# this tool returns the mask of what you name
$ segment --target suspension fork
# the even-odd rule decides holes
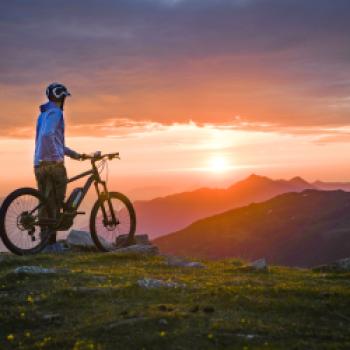
[[[103,220],[105,225],[110,224],[115,225],[119,224],[119,220],[116,217],[112,204],[107,188],[106,184],[104,181],[100,181],[103,186],[103,192],[101,193],[97,182],[94,183],[95,187],[100,203],[103,216]],[[112,222],[108,222],[108,217],[105,206],[104,205],[104,200],[107,199],[108,207],[110,211],[112,220]]]

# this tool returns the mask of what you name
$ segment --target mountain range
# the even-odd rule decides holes
[[[350,189],[350,184],[346,183],[327,183],[325,182],[309,183],[300,177],[295,177],[289,180],[273,180],[267,177],[252,174],[244,180],[240,181],[225,189],[203,188],[188,192],[179,193],[157,198],[151,200],[135,201],[134,205],[137,217],[137,233],[147,233],[153,239],[158,237],[184,228],[197,220],[232,209],[247,205],[253,202],[261,202],[270,199],[277,195],[289,192],[300,192],[306,189],[323,189],[327,190],[346,187]]]
[[[163,253],[212,259],[234,257],[252,260],[264,257],[273,264],[306,267],[327,263],[338,259],[350,256],[350,193],[341,190],[333,191],[306,190],[300,193],[295,192],[283,194],[262,203],[254,203],[197,221],[184,229],[159,238],[154,241]]]

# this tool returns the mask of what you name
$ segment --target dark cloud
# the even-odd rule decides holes
[[[228,112],[215,114],[215,121],[228,121],[230,115],[242,114],[253,121],[263,121],[286,124],[299,124],[346,123],[349,107],[333,108],[338,100],[350,94],[350,48],[348,41],[350,30],[350,2],[346,0],[162,0],[99,0],[50,2],[41,0],[0,2],[0,88],[17,92],[28,96],[28,104],[33,102],[38,95],[32,91],[42,89],[50,80],[63,80],[68,82],[78,97],[85,95],[92,98],[101,94],[117,96],[120,102],[113,104],[111,113],[103,112],[101,118],[128,117],[140,120],[153,118],[162,122],[185,121],[189,118],[213,122],[213,112],[225,104]],[[194,95],[194,99],[207,101],[208,114],[191,111],[192,105],[179,108],[176,104],[182,91]],[[164,95],[169,108],[178,112],[161,111],[157,114],[147,104],[155,104],[157,95]],[[145,115],[131,112],[134,103],[145,104]],[[77,122],[90,121],[96,116],[77,115]],[[122,110],[122,115],[114,115],[114,108]],[[131,115],[126,115],[129,107]],[[135,94],[139,99],[134,102]]]

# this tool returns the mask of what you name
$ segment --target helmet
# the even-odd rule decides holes
[[[46,90],[46,94],[49,100],[55,101],[59,101],[63,99],[67,96],[69,96],[71,95],[66,87],[62,84],[55,82],[49,85]]]

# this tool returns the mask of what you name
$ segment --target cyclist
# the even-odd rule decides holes
[[[48,102],[40,106],[40,114],[37,121],[36,132],[34,162],[34,170],[38,188],[41,193],[46,197],[53,211],[52,215],[57,218],[60,213],[65,197],[67,184],[67,174],[64,162],[65,155],[77,160],[83,159],[85,155],[76,152],[66,146],[65,145],[64,123],[63,110],[66,97],[71,95],[66,87],[59,83],[51,83],[46,90],[46,94]],[[56,232],[51,232],[49,242],[51,245],[56,243]],[[39,213],[39,217],[47,217],[47,214],[43,208]]]

